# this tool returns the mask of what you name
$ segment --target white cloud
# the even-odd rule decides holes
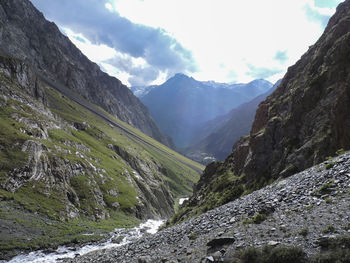
[[[117,54],[116,50],[103,44],[98,45],[94,44],[93,44],[85,37],[82,34],[73,32],[73,31],[68,28],[61,28],[63,31],[76,46],[91,60],[97,63],[99,63],[105,60],[112,58]]]
[[[114,49],[103,44],[97,45],[90,42],[85,36],[80,33],[76,33],[68,28],[60,28],[78,48],[91,60],[97,63],[103,71],[107,72],[108,74],[117,78],[130,87],[134,83],[130,81],[135,78],[139,80],[138,86],[147,78],[147,74],[151,70],[153,70],[151,65],[149,65],[145,59],[141,57],[135,58],[128,54],[119,52]],[[154,71],[153,76],[157,76],[154,81],[145,82],[150,85],[162,83],[166,80],[168,73],[165,71]],[[112,7],[105,7],[107,8],[112,10]]]
[[[67,14],[70,9],[69,0],[64,0],[65,4],[59,4],[54,0],[31,0],[47,10],[52,18],[56,18],[68,36],[78,48],[92,60],[99,64],[104,70],[120,79],[127,85],[138,84],[158,84],[176,72],[188,73],[193,72],[192,76],[200,80],[213,80],[221,82],[247,82],[258,76],[263,76],[271,81],[275,81],[283,76],[288,66],[294,64],[309,47],[316,42],[323,31],[328,18],[334,13],[336,4],[341,0],[300,0],[296,1],[284,0],[175,0],[114,0],[92,0],[99,12],[95,20],[84,18],[93,16],[95,6],[90,7],[79,15]],[[73,32],[69,26],[75,26],[75,31],[81,30],[81,33]],[[85,2],[81,0],[74,2],[78,6]],[[53,3],[60,12],[54,12]]]
[[[331,16],[334,12],[335,8],[321,8],[316,6],[313,0],[300,0],[296,1],[282,0],[241,0],[237,1],[227,0],[214,1],[210,0],[128,0],[109,0],[120,15],[125,17],[136,23],[163,28],[176,39],[186,48],[191,50],[200,68],[193,76],[199,79],[214,79],[218,81],[248,81],[252,79],[248,65],[252,65],[256,68],[270,68],[271,72],[279,69],[284,72],[271,77],[270,80],[274,81],[283,76],[287,67],[295,63],[301,56],[319,37],[322,33],[324,28],[320,21],[313,20],[308,17],[305,8],[307,7],[321,15]],[[279,50],[287,51],[288,57],[284,64],[274,58]],[[236,74],[236,79],[232,79],[232,71]]]

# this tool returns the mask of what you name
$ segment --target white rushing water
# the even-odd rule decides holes
[[[78,255],[83,255],[92,251],[109,248],[117,247],[122,246],[128,243],[141,237],[145,233],[153,234],[157,232],[159,228],[164,222],[163,220],[149,220],[136,227],[128,229],[117,229],[112,233],[111,237],[107,241],[103,243],[99,243],[92,245],[87,245],[80,248],[72,247],[60,246],[56,251],[49,253],[44,253],[44,251],[35,251],[28,254],[19,255],[10,260],[8,263],[21,263],[25,262],[32,263],[55,263],[58,259],[63,258],[73,258]],[[114,241],[116,240],[120,240],[120,242]]]

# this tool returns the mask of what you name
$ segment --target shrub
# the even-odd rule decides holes
[[[338,150],[337,149],[336,154],[337,156],[341,155],[345,153],[345,150],[342,148]]]
[[[193,232],[187,236],[189,237],[188,238],[191,240],[196,240],[197,238],[197,233]]]
[[[308,235],[308,229],[307,228],[303,228],[303,229],[299,231],[299,234],[305,237]]]
[[[326,164],[325,167],[327,170],[333,168],[334,167],[336,163],[334,162],[330,162]]]
[[[329,238],[326,243],[322,247],[324,252],[318,254],[309,259],[307,257],[306,253],[299,247],[288,247],[284,246],[276,247],[266,246],[262,248],[255,248],[253,247],[247,248],[236,253],[235,257],[237,258],[235,263],[300,263],[350,263],[350,235],[336,238]]]
[[[224,193],[222,197],[220,198],[219,205],[222,205],[234,200],[238,198],[243,194],[244,190],[243,186],[240,184],[236,186],[234,186],[230,188],[226,191]]]
[[[328,197],[327,198],[326,196],[325,201],[327,204],[331,204],[332,203],[332,199]]]
[[[350,235],[346,235],[348,236],[343,236],[335,238],[329,238],[323,242],[322,247],[324,252],[318,254],[313,257],[310,261],[312,263],[350,263]]]
[[[329,189],[334,185],[330,183],[326,183],[322,185],[318,190],[319,192],[323,194],[329,191]]]
[[[329,233],[333,233],[335,230],[334,226],[330,225],[328,225],[325,229],[324,228],[322,232],[326,234]]]
[[[273,249],[272,249],[266,262],[273,263],[306,263],[307,261],[306,253],[300,248],[298,247],[278,247]]]
[[[267,216],[264,214],[259,214],[259,213],[255,215],[252,220],[253,220],[253,223],[258,224],[259,224],[266,220]]]
[[[248,248],[244,250],[239,253],[238,258],[244,263],[307,263],[307,258],[305,252],[301,248],[295,247],[284,247],[284,246],[273,248],[267,246],[261,249],[253,248]]]

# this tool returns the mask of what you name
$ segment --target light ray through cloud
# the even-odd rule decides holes
[[[273,82],[285,75],[287,67],[295,63],[306,50],[319,38],[340,0],[300,0],[296,1],[284,0],[222,0],[218,1],[208,0],[80,0],[73,1],[64,0],[31,0],[47,18],[57,23],[74,43],[92,60],[99,64],[102,69],[122,80],[127,85],[140,85],[159,84],[176,73],[184,73],[201,80],[214,80],[220,82],[246,82],[258,77],[262,77]],[[69,11],[80,9],[79,15]]]

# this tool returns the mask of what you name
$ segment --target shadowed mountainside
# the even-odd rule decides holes
[[[196,161],[206,164],[211,160],[223,161],[232,151],[232,147],[240,137],[249,134],[254,118],[257,109],[260,102],[261,102],[269,95],[273,92],[280,82],[279,80],[274,86],[265,93],[258,96],[252,100],[243,104],[232,110],[227,114],[216,118],[205,123],[199,128],[198,128],[196,133],[199,141],[193,145],[188,147],[182,151],[185,155]]]
[[[243,137],[235,144],[233,151],[224,162],[215,162],[208,165],[194,189],[194,193],[178,218],[185,217],[197,211],[205,211],[237,198],[243,194],[257,189],[279,178],[291,175],[321,162],[329,156],[334,156],[338,150],[350,148],[350,88],[350,1],[348,0],[339,5],[335,14],[330,20],[322,36],[301,58],[295,65],[289,68],[278,88],[259,105],[251,131],[249,136]]]
[[[269,82],[264,80],[256,80],[246,84],[235,84],[222,87],[213,86],[213,83],[203,82],[194,79],[183,74],[177,74],[161,85],[154,87],[145,95],[140,98],[143,103],[148,107],[153,118],[162,132],[172,138],[176,147],[180,148],[188,145],[194,142],[197,137],[196,131],[203,123],[216,117],[225,114],[237,106],[267,91],[273,85]]]
[[[48,22],[40,12],[27,0],[5,0],[0,2],[0,48],[4,53],[27,61],[46,76],[64,85],[70,89],[76,92],[88,100],[100,106],[107,111],[136,128],[166,145],[172,146],[172,142],[161,133],[149,114],[147,108],[134,96],[130,90],[117,79],[108,75],[101,71],[97,64],[92,62],[75,47],[67,37],[62,34],[54,23]]]

